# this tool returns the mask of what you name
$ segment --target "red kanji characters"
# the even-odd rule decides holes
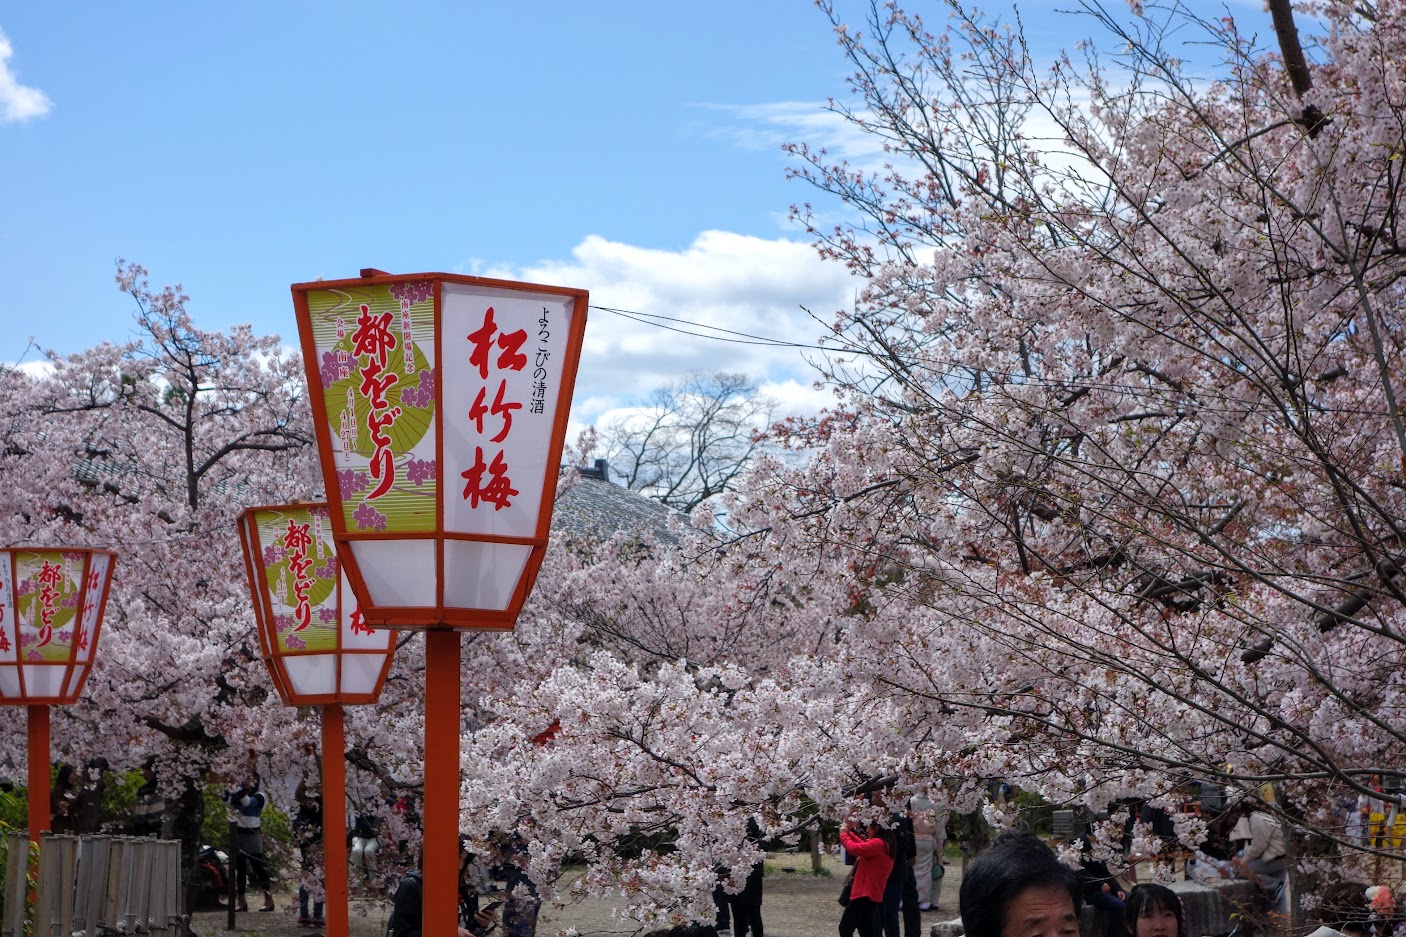
[[[473,346],[469,356],[470,365],[478,368],[481,379],[488,379],[489,360],[497,329],[494,319],[494,307],[488,307],[481,327],[468,335],[467,339]],[[498,357],[496,364],[499,369],[519,371],[527,364],[527,358],[518,351],[527,340],[526,330],[520,329],[510,333],[499,333],[495,342],[502,352]]]
[[[53,618],[57,610],[54,605],[54,600],[58,594],[55,586],[62,581],[62,566],[44,561],[37,578],[41,585],[39,595],[41,602],[40,616],[42,623],[39,629],[39,639],[35,644],[36,648],[48,645],[53,638],[52,625]]]
[[[491,408],[485,405],[487,389],[481,387],[469,411],[469,417],[474,423],[479,434],[483,435],[483,416],[488,413],[503,418],[503,427],[490,441],[495,443],[503,441],[509,434],[512,424],[512,411],[522,408],[522,403],[503,400],[506,390],[506,380],[500,382]]]
[[[307,557],[307,550],[311,545],[310,524],[299,524],[290,519],[284,534],[284,545],[288,553],[288,567],[293,576],[293,589],[295,600],[294,616],[296,623],[292,631],[296,633],[305,629],[311,624],[311,608],[308,595],[314,579],[307,574],[313,561]]]
[[[390,406],[385,393],[400,379],[397,373],[386,370],[388,355],[399,344],[390,329],[393,313],[371,314],[368,305],[363,304],[352,339],[354,354],[359,358],[364,355],[371,359],[361,365],[359,391],[369,404],[365,424],[374,447],[370,460],[369,472],[379,482],[365,500],[378,499],[389,491],[395,482],[395,465],[390,436],[386,431],[402,413],[400,408]]]
[[[362,367],[359,391],[369,402],[373,413],[388,408],[388,403],[385,397],[386,391],[400,380],[398,374],[392,371],[385,372],[382,365],[374,360]]]
[[[349,622],[351,632],[354,636],[358,634],[371,636],[374,632],[372,628],[365,624],[364,618],[358,606],[351,614]]]
[[[361,304],[357,327],[352,336],[353,354],[357,356],[368,355],[382,367],[385,366],[389,352],[398,347],[398,341],[392,333],[390,326],[393,316],[388,312],[376,315],[371,314],[367,304]]]
[[[482,447],[476,447],[475,464],[460,474],[467,481],[463,495],[464,499],[469,500],[471,507],[476,508],[481,501],[494,504],[495,511],[511,506],[511,499],[520,493],[512,487],[511,479],[507,475],[508,468],[503,451],[498,451],[491,464],[484,463]],[[491,477],[485,485],[483,478],[485,468]]]

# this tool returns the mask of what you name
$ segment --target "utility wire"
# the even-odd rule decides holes
[[[663,315],[594,305],[589,308],[609,313],[644,324],[691,336],[739,344],[823,351],[833,353],[844,349],[814,344],[785,341]],[[720,334],[710,334],[664,324],[670,322]],[[869,354],[869,352],[855,350],[854,353]],[[738,336],[731,339],[723,336]]]
[[[827,346],[818,344],[790,342],[664,315],[591,304],[590,309],[606,312],[643,324],[698,338],[737,344],[819,351],[829,354],[837,353],[880,360],[891,356],[868,349],[847,345]],[[1069,391],[1084,388],[1116,392],[1120,391],[1137,392],[1146,390],[1145,385],[1111,380],[1095,381],[1086,376],[1071,375],[1063,379],[1027,375],[1017,371],[1002,371],[988,366],[976,370],[995,378],[1028,386]],[[926,362],[908,362],[908,367],[945,379],[967,379],[972,366],[961,362],[930,359]],[[664,323],[675,323],[691,328],[681,328]]]

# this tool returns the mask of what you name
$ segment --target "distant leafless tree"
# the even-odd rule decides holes
[[[721,493],[730,490],[762,446],[761,432],[768,426],[775,402],[760,394],[757,384],[744,374],[691,372],[680,381],[657,390],[637,412],[610,420],[599,428],[601,447],[615,476],[629,488],[684,512]]]

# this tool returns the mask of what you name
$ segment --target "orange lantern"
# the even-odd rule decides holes
[[[377,702],[392,660],[394,632],[367,626],[341,568],[328,520],[327,504],[305,503],[247,509],[240,515],[239,526],[262,654],[275,687],[285,705],[357,704]]]
[[[453,933],[456,907],[460,704],[460,641],[456,629],[512,629],[545,555],[567,417],[584,334],[588,300],[587,291],[438,273],[394,276],[368,268],[356,279],[295,284],[292,288],[334,538],[365,617],[372,623],[426,630],[424,917],[426,933]]]
[[[117,554],[103,549],[65,548],[0,548],[0,704],[28,706],[28,765],[29,837],[36,842],[50,821],[49,787],[50,705],[75,703],[91,672]]]
[[[297,284],[292,287],[334,534],[368,621],[406,628],[511,628],[535,579],[545,551],[568,410],[584,332],[587,301],[586,291],[434,273],[395,277],[366,270],[360,279]]]
[[[367,627],[341,566],[332,537],[325,502],[250,508],[240,514],[239,527],[262,655],[276,689],[286,706],[321,705],[322,736],[323,854],[329,936],[346,937],[349,931],[345,820],[345,735],[343,705],[374,703],[378,700],[393,657],[395,632]]]

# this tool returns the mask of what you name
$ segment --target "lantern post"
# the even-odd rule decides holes
[[[346,833],[344,706],[377,702],[394,654],[394,632],[367,627],[339,561],[324,502],[249,508],[239,516],[239,530],[257,625],[261,652],[275,688],[286,706],[321,706],[321,780],[325,901],[328,937],[347,937],[349,932]]]
[[[584,331],[589,295],[583,290],[436,273],[397,276],[365,269],[360,278],[295,284],[292,289],[334,536],[366,619],[373,624],[426,631],[424,919],[426,933],[453,933],[457,900],[461,687],[459,630],[511,630],[535,579],[546,550],[562,445]]]
[[[14,548],[0,549],[0,705],[24,705],[27,709],[28,812],[29,840],[38,843],[41,832],[50,826],[50,705],[70,705],[80,696],[92,669],[116,557],[112,551],[87,548]]]

